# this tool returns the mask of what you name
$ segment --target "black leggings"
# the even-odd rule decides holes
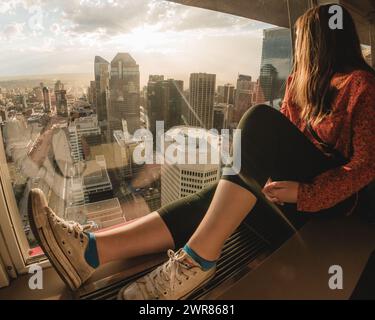
[[[258,105],[253,107],[245,113],[238,126],[241,131],[241,170],[239,175],[229,176],[222,176],[223,180],[228,180],[245,188],[253,193],[257,198],[257,203],[245,219],[246,223],[254,228],[271,243],[277,245],[287,237],[293,234],[293,230],[284,218],[296,229],[302,226],[313,214],[298,212],[295,204],[287,204],[281,207],[274,205],[265,198],[261,190],[269,178],[275,181],[286,181],[309,182],[317,175],[338,165],[317,148],[301,131],[280,112],[266,105]],[[189,239],[200,223],[206,213],[215,192],[217,183],[200,192],[178,200],[161,208],[158,212],[171,232],[176,248],[183,246]],[[342,213],[342,208],[338,210],[328,210],[330,214]]]

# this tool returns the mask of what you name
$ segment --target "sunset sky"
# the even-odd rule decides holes
[[[20,75],[52,74],[61,73],[92,73],[94,56],[99,55],[110,61],[120,51],[129,52],[140,66],[142,86],[146,83],[149,74],[160,74],[187,81],[190,72],[206,72],[217,73],[217,83],[230,82],[234,83],[238,73],[244,73],[257,77],[259,72],[262,42],[262,30],[271,26],[259,22],[207,10],[189,7],[160,0],[63,0],[0,0],[0,35],[1,45],[0,66],[0,77]]]

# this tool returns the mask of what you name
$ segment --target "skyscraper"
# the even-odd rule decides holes
[[[156,121],[164,121],[164,129],[167,130],[174,126],[182,124],[181,113],[182,113],[183,95],[183,81],[171,79],[164,80],[164,77],[160,77],[150,76],[147,88],[147,111],[149,122],[149,128],[155,138],[156,125]]]
[[[235,88],[233,85],[229,84],[226,84],[222,86],[218,86],[218,103],[222,103],[234,105],[235,93]]]
[[[55,91],[62,90],[64,90],[64,84],[59,80],[57,80],[55,84],[55,88],[54,86]]]
[[[163,88],[164,76],[162,75],[150,75],[149,80],[147,86],[147,112],[149,129],[153,135],[154,142],[155,144],[156,130],[156,121],[164,121],[164,109],[166,109],[166,104],[168,103],[167,99],[167,94],[165,88]]]
[[[165,83],[168,88],[168,97],[169,101],[167,110],[167,117],[166,115],[168,129],[183,123],[181,118],[182,114],[183,106],[185,104],[184,99],[183,86],[184,88],[184,82],[181,80],[168,79]]]
[[[189,125],[194,126],[203,127],[207,129],[211,129],[213,124],[213,113],[215,92],[216,82],[216,74],[198,73],[192,73],[190,76],[190,96],[189,101],[192,109],[189,113]]]
[[[47,87],[43,87],[43,100],[44,108],[45,112],[50,112],[51,110],[51,99],[49,89]]]
[[[94,81],[90,81],[90,87],[88,89],[88,101],[96,110],[96,82]]]
[[[67,115],[68,117],[68,108],[66,96],[66,91],[63,84],[59,79],[55,84],[55,88],[54,88],[56,100],[56,111],[58,115],[66,117]]]
[[[220,133],[222,129],[229,129],[230,126],[232,121],[233,108],[233,104],[219,103],[214,105],[214,113],[213,128],[218,130],[219,134]]]
[[[259,83],[261,91],[264,101],[261,101],[268,103],[274,107],[274,100],[281,99],[281,91],[282,81],[279,76],[277,69],[271,64],[266,64],[262,66],[260,74]]]
[[[252,77],[248,75],[244,75],[240,74],[238,77],[237,81],[235,97],[235,106],[233,116],[233,121],[238,123],[245,112],[253,105],[254,99],[255,88],[255,84],[252,80]]]
[[[101,122],[107,120],[107,95],[109,83],[110,65],[108,61],[99,56],[95,56],[94,64],[95,86],[94,106],[95,106],[98,117],[98,121]]]
[[[259,94],[263,95],[265,102],[276,107],[278,106],[277,100],[283,99],[285,88],[285,82],[291,70],[292,58],[292,45],[290,31],[289,29],[277,27],[278,28],[265,29],[263,36],[263,43],[261,65],[259,84]]]
[[[34,88],[33,87],[33,92],[35,100],[39,102],[43,102],[44,101],[43,96],[43,92],[41,87],[39,86]]]
[[[113,130],[122,130],[122,120],[126,120],[129,128],[129,132],[132,133],[140,127],[140,77],[139,66],[133,58],[127,53],[118,53],[111,62],[111,68],[109,84],[109,91],[107,112],[108,126],[108,138],[113,142]]]

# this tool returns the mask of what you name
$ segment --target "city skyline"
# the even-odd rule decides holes
[[[140,0],[135,3],[131,1],[79,1],[66,1],[62,3],[55,1],[33,0],[28,1],[14,0],[1,2],[0,11],[3,17],[0,23],[0,36],[5,48],[0,59],[0,73],[3,77],[67,73],[85,73],[93,75],[91,60],[96,54],[111,62],[114,52],[129,52],[140,66],[141,86],[146,86],[149,74],[163,74],[168,78],[180,79],[188,83],[190,73],[197,72],[217,73],[217,84],[234,83],[239,73],[251,74],[256,79],[259,74],[260,54],[262,46],[263,30],[272,26],[263,23],[222,13],[216,13],[208,10],[183,6],[166,1]],[[103,10],[108,14],[103,16]]]

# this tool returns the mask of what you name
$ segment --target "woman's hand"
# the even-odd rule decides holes
[[[269,180],[263,190],[263,192],[268,200],[277,204],[282,205],[285,203],[297,203],[298,190],[299,184],[298,182],[290,181],[286,181],[272,182],[272,180]]]

